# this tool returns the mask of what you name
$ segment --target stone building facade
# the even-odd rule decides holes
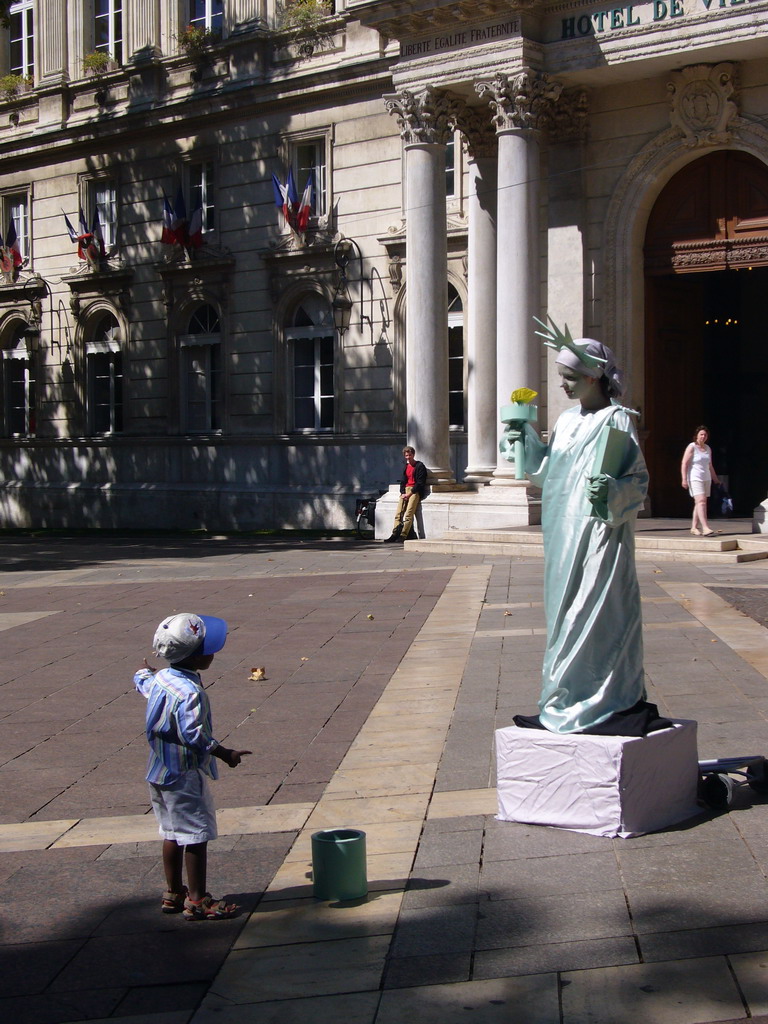
[[[260,0],[17,0],[0,43],[0,265],[1,525],[240,529],[348,526],[358,496],[383,491],[396,476],[402,442],[413,443],[432,474],[423,527],[433,537],[455,526],[535,522],[537,497],[498,454],[498,410],[517,386],[539,391],[539,426],[545,430],[563,406],[552,361],[534,332],[534,315],[568,323],[574,336],[595,336],[613,346],[627,370],[652,478],[652,511],[671,516],[689,511],[678,470],[682,449],[700,420],[710,426],[718,471],[729,479],[738,511],[751,511],[768,492],[768,460],[758,418],[768,386],[765,287],[768,282],[768,0],[656,0],[618,7],[577,1],[337,0],[335,11],[309,0],[284,7]],[[275,183],[294,181],[298,206],[311,170],[315,188],[308,222],[289,226],[276,204]]]

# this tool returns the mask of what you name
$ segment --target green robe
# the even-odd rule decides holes
[[[542,520],[545,555],[545,604],[547,631],[540,710],[541,725],[555,733],[580,732],[645,699],[640,598],[634,558],[634,524],[647,492],[648,474],[628,410],[614,404],[596,412],[584,412],[580,405],[566,411],[558,420],[547,446],[528,423],[525,428],[526,471],[533,482],[542,488]],[[598,514],[585,493],[585,479],[594,473],[595,453],[601,430],[609,425],[628,433],[625,457],[616,478],[610,477],[607,503]]]

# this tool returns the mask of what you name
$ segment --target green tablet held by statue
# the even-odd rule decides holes
[[[630,434],[625,431],[609,425],[602,427],[595,446],[595,453],[592,469],[591,478],[609,477],[615,480],[623,475],[631,454],[632,438]],[[591,502],[595,514],[602,519],[608,519],[608,505],[607,500],[598,499]]]

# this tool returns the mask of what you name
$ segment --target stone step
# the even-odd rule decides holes
[[[768,536],[758,535],[717,536],[710,538],[688,536],[662,537],[641,532],[636,533],[636,557],[638,562],[664,561],[703,562],[711,564],[744,562],[768,558]],[[484,530],[452,530],[441,538],[407,541],[408,551],[448,554],[477,554],[513,557],[543,557],[543,541],[540,529],[527,530],[515,527]]]

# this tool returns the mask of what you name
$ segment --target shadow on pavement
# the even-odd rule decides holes
[[[335,550],[363,550],[377,543],[371,539],[362,539],[350,534],[309,534],[298,531],[276,534],[193,534],[163,533],[120,534],[98,533],[83,535],[68,535],[31,533],[22,535],[0,533],[0,557],[5,571],[51,571],[83,568],[112,561],[134,560],[210,558],[217,555],[257,554],[261,552],[283,552],[291,550],[326,551],[331,547]]]

